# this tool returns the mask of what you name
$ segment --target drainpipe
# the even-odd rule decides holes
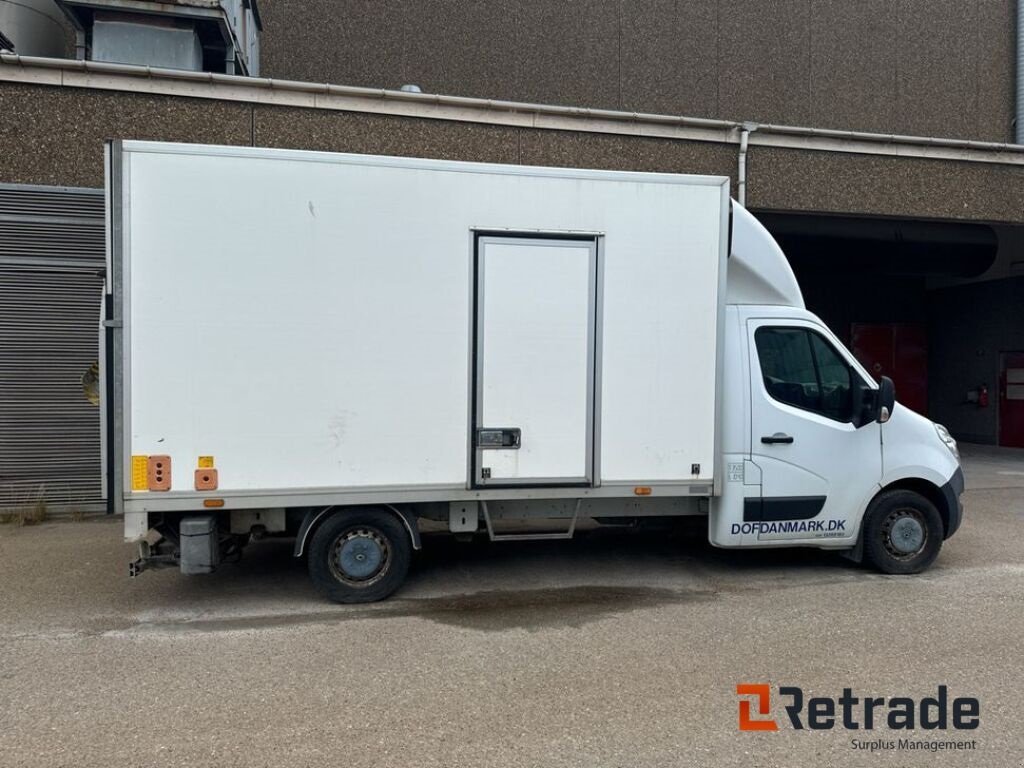
[[[749,134],[757,130],[758,126],[756,123],[743,123],[741,127],[740,145],[738,161],[737,200],[740,205],[745,207],[746,201],[747,150],[748,151]],[[1024,0],[1018,0],[1018,3],[1024,5]]]
[[[1024,0],[1017,0],[1016,35],[1016,101],[1015,124],[1015,143],[1020,144],[1024,143]]]

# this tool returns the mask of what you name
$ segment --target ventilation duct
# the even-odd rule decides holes
[[[52,0],[0,0],[0,48],[9,48],[21,55],[47,57],[65,57],[70,33],[62,13]]]
[[[104,259],[104,204],[102,191],[0,185],[0,512],[44,506],[49,511],[104,509],[101,497],[101,469],[99,410],[83,394],[82,378],[98,356],[98,329]]]

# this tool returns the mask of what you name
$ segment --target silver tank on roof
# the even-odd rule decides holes
[[[52,57],[66,57],[69,34],[69,26],[63,14],[58,8],[53,0],[0,0],[0,32],[13,43],[15,52],[21,55]]]

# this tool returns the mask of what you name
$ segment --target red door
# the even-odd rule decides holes
[[[1012,447],[1024,447],[1024,352],[1016,352],[1001,354],[999,430],[1000,435],[999,440],[1000,445]]]
[[[884,375],[888,376],[894,381],[897,401],[923,415],[927,412],[927,335],[925,324],[872,324],[852,323],[851,328],[851,349],[856,358],[877,379]]]

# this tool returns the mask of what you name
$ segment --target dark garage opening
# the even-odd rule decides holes
[[[1008,287],[971,281],[991,271],[1001,251],[998,229],[987,224],[764,212],[755,213],[779,242],[793,266],[809,310],[820,316],[874,376],[889,375],[895,382],[899,401],[937,421],[944,421],[963,439],[980,442],[997,442],[998,359],[1005,346],[1013,342],[994,337],[990,323],[972,323],[972,304],[993,290],[1005,294]],[[988,407],[974,400],[983,387],[992,394]],[[1023,321],[1009,335],[1024,335]],[[959,295],[965,291],[979,294],[963,301]]]

